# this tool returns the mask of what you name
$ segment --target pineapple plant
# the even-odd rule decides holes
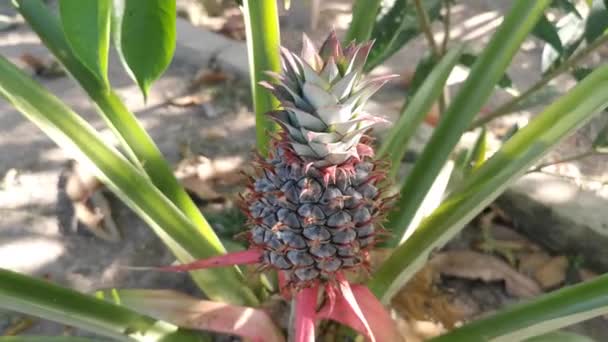
[[[257,155],[254,161],[256,173],[250,177],[250,183],[241,198],[241,207],[248,218],[249,230],[244,233],[250,242],[249,250],[212,257],[181,265],[156,268],[163,271],[183,271],[240,264],[260,264],[262,269],[274,269],[278,271],[281,292],[286,299],[294,298],[295,341],[314,341],[314,322],[318,319],[331,319],[350,326],[373,341],[399,339],[389,314],[366,286],[348,283],[344,270],[368,269],[369,253],[383,231],[381,222],[391,201],[387,194],[383,162],[374,160],[370,137],[366,135],[373,125],[384,120],[362,111],[366,101],[393,76],[384,76],[367,80],[362,77],[363,67],[373,43],[352,44],[343,49],[333,31],[317,51],[308,37],[304,36],[301,56],[281,48],[283,73],[268,73],[274,82],[261,82],[280,101],[280,108],[267,114],[283,129],[272,136],[268,157]]]
[[[258,156],[256,163],[258,172],[252,179],[249,190],[243,197],[243,206],[250,223],[249,237],[253,246],[262,250],[262,264],[282,271],[288,284],[298,287],[317,280],[330,280],[341,270],[366,265],[369,250],[375,243],[386,204],[380,184],[385,174],[372,159],[373,153],[369,138],[364,134],[380,119],[362,111],[365,103],[390,77],[382,77],[366,81],[361,75],[364,64],[372,44],[350,45],[343,49],[335,34],[331,33],[317,53],[310,39],[304,36],[301,57],[282,48],[283,74],[268,73],[275,79],[273,83],[263,83],[281,103],[281,109],[268,113],[283,130],[272,139],[269,157]]]

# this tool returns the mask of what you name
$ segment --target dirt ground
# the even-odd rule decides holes
[[[172,262],[172,256],[146,225],[112,196],[108,194],[114,219],[121,233],[121,241],[113,243],[101,240],[80,227],[75,231],[72,224],[74,212],[62,189],[62,178],[65,174],[70,156],[55,146],[48,138],[4,101],[0,101],[0,189],[0,267],[47,278],[57,283],[87,292],[100,288],[117,287],[172,288],[193,293],[198,292],[186,275],[126,272],[122,265],[163,265]],[[138,89],[129,79],[114,55],[110,64],[110,80],[129,108],[135,113],[168,159],[175,165],[189,154],[200,155],[222,163],[230,175],[246,167],[254,144],[254,118],[251,112],[247,80],[243,76],[227,72],[220,72],[225,78],[218,82],[207,83],[193,91],[188,91],[194,75],[210,71],[212,66],[203,63],[178,43],[175,58],[165,75],[153,86],[148,103],[144,104]],[[307,31],[318,43],[330,28],[335,28],[342,35],[350,19],[351,0],[323,0],[317,29],[311,29],[309,12],[305,5],[295,0],[291,11],[282,15],[282,39],[287,47],[296,48],[299,44],[302,31]],[[453,8],[453,27],[450,38],[456,41],[466,41],[474,51],[482,48],[500,21],[500,16],[509,6],[510,1],[466,0]],[[460,307],[476,306],[476,314],[468,313],[468,317],[484,315],[520,299],[506,292],[502,279],[488,283],[479,280],[448,276],[442,288],[471,294],[471,303]],[[200,189],[199,197],[215,228],[228,235],[240,229],[241,217],[222,218],[218,211],[231,208],[231,197],[241,184],[239,178],[229,181],[216,179],[207,187]],[[89,100],[70,77],[47,78],[36,76],[38,80],[111,140],[110,134]],[[25,24],[15,28],[0,33],[0,53],[23,68],[28,69],[22,57],[25,53],[46,62],[51,56]],[[539,78],[541,45],[537,40],[527,40],[509,68],[509,74],[518,89],[525,89]],[[417,62],[426,52],[426,44],[423,39],[417,39],[374,72],[407,74],[413,72]],[[381,111],[385,116],[394,118],[402,104],[403,87],[394,83],[377,97],[370,110]],[[606,158],[569,165],[575,174],[593,177],[602,185],[594,183],[599,194],[608,194],[603,185],[607,176],[602,165]],[[594,130],[590,128],[570,139],[551,158],[577,151],[587,143]],[[62,326],[45,322],[35,322],[25,333],[52,335],[74,333]],[[578,328],[601,341],[608,340],[607,322],[599,319]],[[14,326],[24,317],[17,314],[0,311],[0,332]],[[525,120],[534,113],[534,109],[502,119],[495,125],[497,129]],[[503,91],[498,92],[486,106],[493,107],[508,97]],[[563,79],[553,83],[561,92],[572,85],[568,79]],[[474,243],[463,238],[452,244],[469,246]],[[3,2],[0,13],[14,14]],[[200,103],[192,105],[184,95],[191,96]],[[442,35],[440,27],[435,27],[439,40]],[[476,234],[478,227],[468,229]]]

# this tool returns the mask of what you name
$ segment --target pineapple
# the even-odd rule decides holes
[[[275,82],[261,84],[272,91],[281,104],[281,108],[268,114],[283,129],[273,139],[268,158],[258,157],[256,161],[258,172],[252,179],[249,190],[243,197],[243,207],[249,219],[251,229],[248,234],[253,247],[262,251],[262,265],[280,270],[291,288],[301,288],[316,282],[333,281],[341,270],[367,265],[369,249],[375,244],[380,227],[380,221],[387,202],[383,197],[383,189],[379,185],[384,179],[384,172],[377,170],[369,137],[364,134],[381,119],[363,112],[364,103],[391,77],[382,77],[365,81],[361,73],[372,44],[350,45],[343,49],[333,32],[317,52],[310,40],[304,35],[301,57],[282,48],[282,74],[269,73]]]
[[[284,129],[273,137],[269,157],[256,157],[257,172],[242,199],[242,207],[249,219],[250,230],[246,233],[251,243],[249,249],[211,257],[187,264],[155,268],[162,271],[178,272],[240,264],[261,264],[263,268],[277,269],[282,293],[286,299],[293,298],[294,324],[294,341],[314,342],[316,320],[330,319],[347,325],[366,336],[371,341],[400,341],[401,337],[390,315],[366,286],[349,283],[342,271],[368,265],[369,253],[382,229],[380,223],[389,201],[383,196],[385,175],[374,159],[369,137],[364,134],[381,119],[363,112],[364,104],[391,76],[367,80],[361,78],[362,69],[372,44],[350,45],[343,50],[333,32],[317,52],[306,36],[301,57],[282,49],[283,74],[269,74],[275,79],[274,83],[264,83],[281,102],[281,108],[268,114]],[[323,299],[319,305],[320,292]]]

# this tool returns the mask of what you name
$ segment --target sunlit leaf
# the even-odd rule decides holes
[[[463,133],[467,130],[473,118],[481,109],[491,94],[496,84],[501,78],[514,55],[550,2],[550,0],[541,0],[532,2],[525,0],[514,1],[511,9],[485,49],[473,66],[468,77],[444,114],[434,132],[400,190],[403,195],[397,199],[393,210],[388,214],[387,227],[392,233],[392,238],[389,243],[395,245],[402,240],[404,233],[421,205],[425,197]]]
[[[33,278],[0,268],[0,308],[12,310],[83,329],[119,341],[137,341],[190,342],[199,341],[198,337],[190,332],[180,329],[175,325],[144,316],[131,310],[51,283],[45,280]]]
[[[453,237],[470,221],[506,189],[508,185],[520,176],[533,164],[564,138],[586,122],[608,104],[608,94],[605,90],[608,85],[608,65],[596,70],[568,93],[539,114],[525,127],[521,129],[512,137],[489,159],[476,171],[459,184],[438,208],[424,220],[408,240],[401,244],[381,266],[374,275],[369,285],[373,292],[387,301],[420,269],[428,259],[432,251],[440,248]]]
[[[170,290],[128,289],[112,289],[97,292],[97,296],[120,305],[161,320],[169,322],[181,327],[199,330],[210,331],[240,336],[255,341],[282,342],[285,340],[281,332],[275,325],[267,313],[260,309],[249,307],[232,305],[225,303],[199,299],[185,294]]]
[[[114,148],[106,144],[99,134],[94,128],[47,91],[0,55],[0,94],[27,118],[33,122],[61,147],[84,166],[90,169],[94,175],[113,191],[145,221],[150,225],[181,262],[185,263],[220,254],[224,251],[207,238],[182,212],[155,187],[149,178],[127,160]],[[257,300],[236,268],[219,268],[193,272],[193,277],[214,298],[233,303],[256,303]]]
[[[197,252],[190,251],[194,256],[180,261],[186,262],[224,252],[224,247],[193,201],[176,179],[171,167],[133,113],[129,111],[116,93],[110,89],[104,89],[99,80],[72,54],[57,18],[41,0],[17,0],[15,6],[48,48],[78,82],[100,109],[100,113],[114,133],[121,145],[121,149],[135,167],[145,172],[152,182],[194,225],[181,227],[187,231],[191,228],[190,237],[201,236],[202,241],[198,245],[201,249]],[[210,298],[227,300],[239,304],[255,304],[249,292],[237,281],[216,282],[213,277],[208,277],[199,272],[192,273],[195,281]],[[174,237],[161,233],[160,238],[168,245],[174,244]],[[242,291],[242,296],[234,295]],[[232,285],[238,286],[233,290]]]
[[[488,341],[504,342],[517,341],[549,341],[588,342],[593,340],[573,336],[563,332],[551,334],[547,336],[527,339],[559,329],[608,313],[608,296],[606,296],[606,288],[608,284],[608,275],[603,275],[587,282],[568,287],[562,288],[535,298],[528,302],[514,305],[486,318],[469,323],[442,336],[431,340],[433,342]]]
[[[376,22],[376,19],[382,0],[355,0],[353,4],[352,13],[352,20],[347,31],[345,40],[347,43],[354,41],[362,43],[368,40],[371,36],[372,31]]]
[[[411,99],[404,105],[399,119],[389,133],[388,136],[379,149],[377,155],[378,158],[386,158],[391,161],[391,167],[390,174],[393,178],[398,171],[401,161],[407,150],[408,143],[427,114],[442,93],[446,81],[463,50],[463,46],[458,46],[451,49],[432,70]]]
[[[63,30],[70,45],[74,53],[84,65],[104,83],[108,85],[107,75],[108,61],[108,55],[110,39],[111,7],[111,0],[59,0],[59,6]]]
[[[113,13],[113,29],[114,41],[123,65],[139,86],[145,99],[147,97],[150,87],[155,80],[159,78],[171,62],[176,44],[176,1],[156,0],[114,0]]]

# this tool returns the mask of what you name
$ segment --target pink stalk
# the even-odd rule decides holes
[[[234,265],[255,264],[260,262],[262,257],[262,250],[250,249],[244,251],[234,252],[195,261],[191,263],[172,266],[167,266],[155,268],[155,270],[166,272],[185,272],[200,269],[220,267],[230,266]]]
[[[315,331],[316,309],[318,292],[319,286],[316,284],[311,287],[301,289],[295,296],[295,342],[315,342]]]
[[[333,296],[328,296],[329,301],[325,305],[318,314],[320,318],[330,319],[351,327],[360,333],[364,334],[371,342],[376,342],[376,338],[369,325],[366,318],[355,297],[348,282],[340,272],[336,275],[337,285],[337,289],[328,290],[328,292],[336,291],[335,303],[331,303]],[[334,286],[327,284],[328,289]]]
[[[339,292],[334,304],[332,304],[330,299],[318,314],[318,318],[330,319],[351,327],[360,333],[366,336],[372,341],[401,341],[402,338],[394,322],[382,304],[369,290],[366,286],[360,285],[349,285],[343,278],[339,280]]]

